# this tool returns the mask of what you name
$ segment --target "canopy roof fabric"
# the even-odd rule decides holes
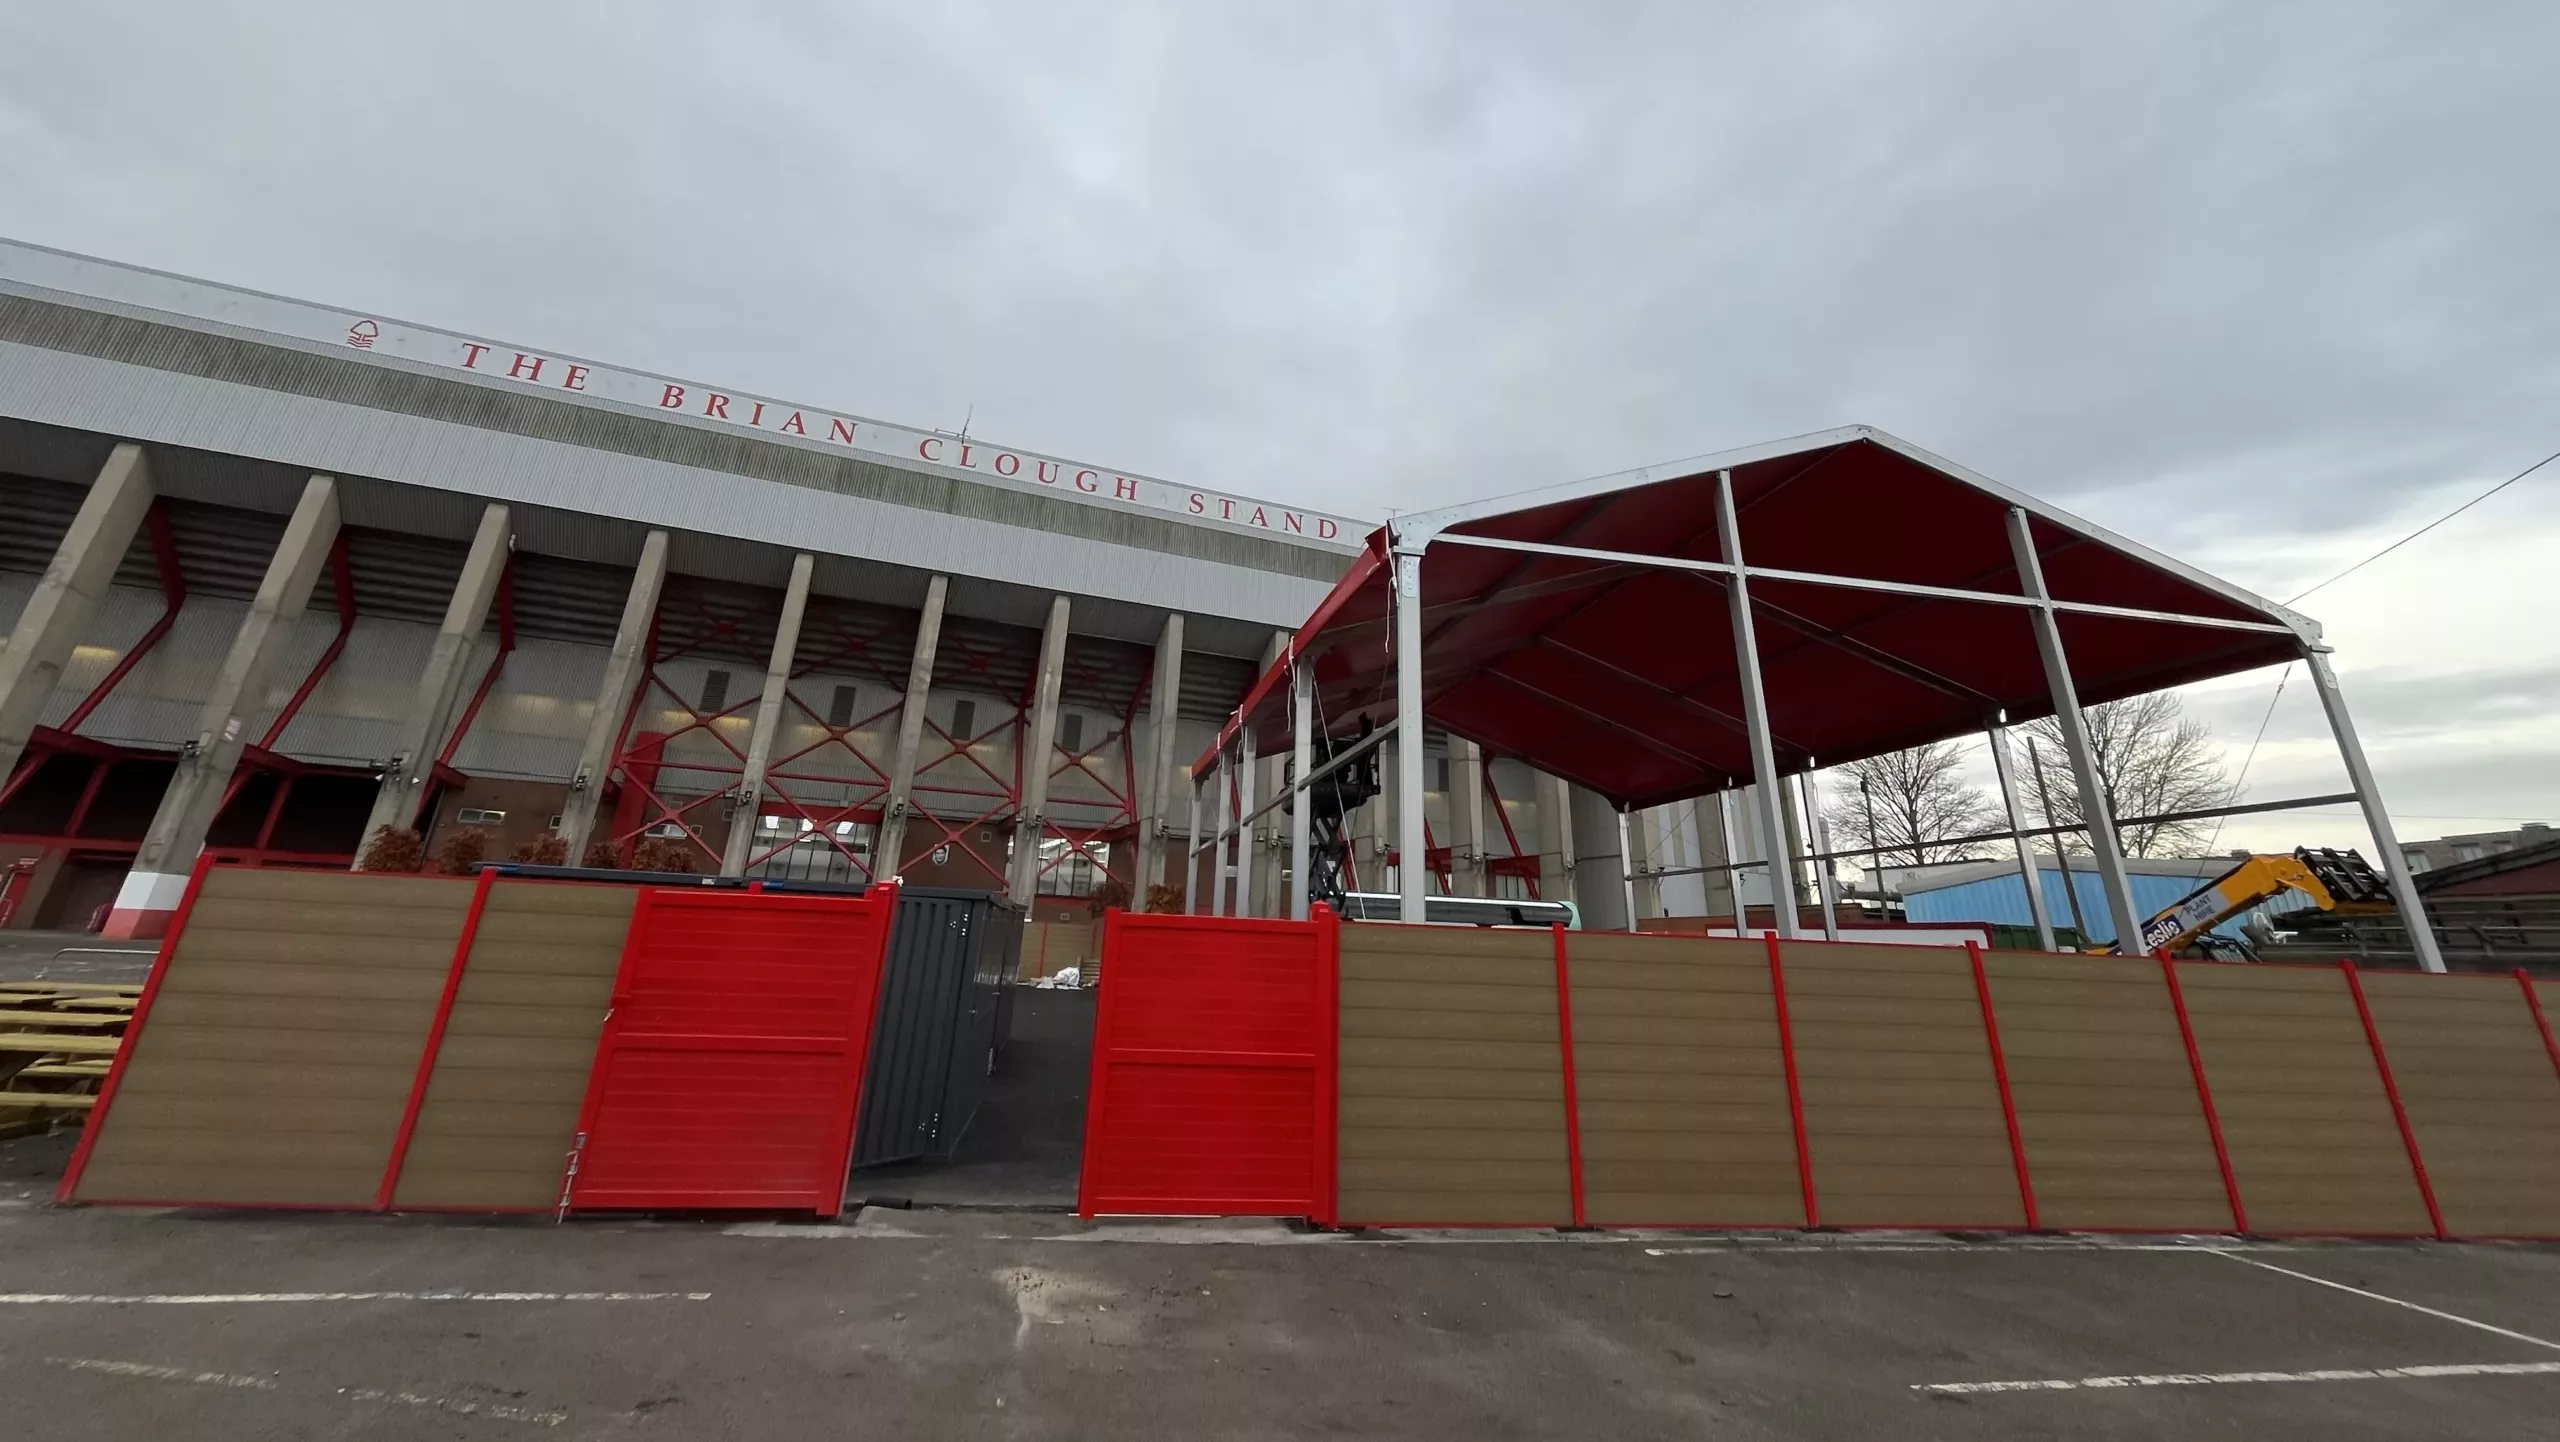
[[[2319,637],[2308,619],[1871,428],[1853,427],[1401,519],[1378,533],[1193,770],[1203,776],[1246,724],[1264,755],[1287,743],[1288,669],[1297,657],[1313,662],[1319,730],[1338,737],[1395,714],[1391,552],[1421,550],[1422,664],[1426,722],[1631,807],[1663,804],[1753,780],[1717,513],[1718,473],[1730,470],[1779,771],[1834,765],[2051,714],[2053,707],[2008,529],[2011,508],[2025,511],[2082,703],[2092,704],[2290,660]],[[1612,553],[1604,558],[1540,552],[1540,545]]]

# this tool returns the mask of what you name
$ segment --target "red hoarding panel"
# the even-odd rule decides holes
[[[1323,1218],[1330,1210],[1332,988],[1326,919],[1300,923],[1248,919],[1115,914],[1107,922],[1080,1204],[1084,1215],[1294,1215]]]
[[[563,1202],[576,1209],[804,1209],[828,1216],[838,1212],[896,892],[882,886],[861,897],[667,890],[645,890],[639,900],[579,1128],[581,1138]]]

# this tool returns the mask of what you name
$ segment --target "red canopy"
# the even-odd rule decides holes
[[[1664,804],[1753,779],[1724,573],[1471,545],[1471,539],[1721,563],[1716,475],[1730,470],[1779,770],[1842,763],[2051,714],[2053,708],[2032,625],[2022,586],[2008,536],[2008,511],[2026,511],[2082,703],[2092,704],[2293,659],[2318,628],[2297,614],[1867,427],[1855,427],[1398,520],[1393,544],[1427,543],[1421,568],[1424,708],[1428,723],[1632,807]],[[1313,658],[1320,730],[1335,737],[1395,714],[1390,532],[1382,529],[1193,770],[1203,776],[1245,722],[1265,755],[1287,744],[1289,658]],[[1766,570],[1979,593],[1994,600],[1863,589],[1762,573]]]

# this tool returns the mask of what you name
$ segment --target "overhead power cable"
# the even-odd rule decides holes
[[[2415,540],[2560,458],[2560,452],[2554,452],[2396,541],[2287,600],[2284,604],[2292,605]]]

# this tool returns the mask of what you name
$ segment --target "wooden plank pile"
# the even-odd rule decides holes
[[[142,987],[138,985],[38,981],[0,982],[0,1137],[39,1132],[93,1107],[129,1023]]]

